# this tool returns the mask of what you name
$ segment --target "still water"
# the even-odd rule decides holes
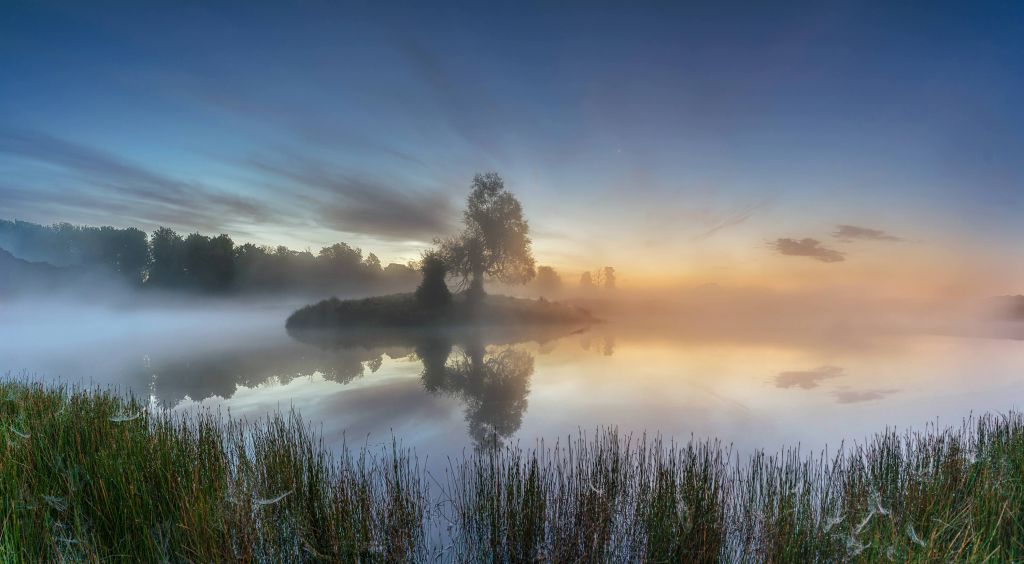
[[[680,440],[716,437],[742,451],[800,445],[813,450],[855,441],[887,427],[922,428],[927,424],[954,425],[971,413],[1002,411],[1024,407],[1024,342],[1009,335],[969,336],[937,332],[852,329],[837,325],[782,330],[776,327],[718,330],[676,324],[610,320],[598,326],[543,330],[317,335],[289,335],[282,326],[290,307],[214,304],[207,307],[63,307],[23,304],[5,306],[0,346],[0,370],[12,377],[118,387],[172,410],[213,409],[234,417],[256,418],[274,410],[294,408],[321,431],[329,446],[386,445],[393,439],[428,459],[443,460],[495,442],[532,447],[539,440],[552,441],[610,425],[624,432],[656,433]]]

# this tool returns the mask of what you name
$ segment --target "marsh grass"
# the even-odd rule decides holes
[[[179,415],[147,410],[143,402],[106,391],[83,391],[10,383],[0,384],[0,489],[2,534],[0,560],[45,561],[113,558],[134,561],[194,560],[291,561],[304,559],[386,561],[413,559],[423,548],[423,475],[416,461],[397,449],[384,460],[365,450],[353,458],[345,448],[338,457],[328,451],[294,413],[274,416],[253,424],[237,423],[205,412]],[[133,419],[124,418],[125,413],[139,414]]]
[[[173,414],[148,408],[142,401],[103,390],[82,390],[8,381],[0,384],[0,561],[122,560],[141,561],[560,561],[1020,561],[1024,556],[1024,420],[1020,414],[980,416],[949,430],[933,427],[917,433],[882,432],[867,441],[829,455],[808,456],[797,449],[742,457],[715,441],[666,442],[657,437],[621,436],[609,429],[530,449],[506,448],[477,452],[449,461],[445,472],[429,472],[409,451],[396,447],[329,450],[294,412],[247,424],[208,413]]]

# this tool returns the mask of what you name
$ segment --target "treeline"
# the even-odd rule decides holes
[[[323,248],[315,255],[309,251],[295,251],[283,246],[273,247],[248,244],[237,245],[226,233],[212,237],[195,232],[184,236],[162,226],[149,236],[137,228],[89,227],[63,223],[47,226],[21,221],[0,220],[0,247],[25,260],[100,270],[114,275],[134,287],[195,291],[209,293],[255,292],[323,292],[394,291],[411,289],[420,280],[415,264],[390,264],[384,267],[376,255],[370,253],[364,257],[361,249],[342,243]]]
[[[583,293],[591,293],[599,290],[614,291],[617,287],[616,269],[610,266],[606,266],[593,272],[585,271],[581,275],[575,291]],[[548,296],[556,295],[567,289],[560,274],[552,266],[538,266],[533,284],[534,289],[543,295]]]
[[[0,220],[0,247],[17,257],[27,261],[42,262],[61,267],[75,266],[98,267],[117,273],[132,282],[141,282],[149,260],[149,250],[146,233],[137,228],[91,227],[60,223],[48,226],[22,221]]]

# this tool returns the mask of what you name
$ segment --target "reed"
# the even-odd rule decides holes
[[[115,391],[0,381],[0,561],[126,560],[139,561],[449,561],[453,562],[600,561],[1020,561],[1024,554],[1024,418],[1018,413],[972,417],[956,428],[929,427],[920,432],[883,431],[862,444],[841,448],[831,456],[807,455],[796,449],[740,457],[716,441],[667,442],[658,437],[620,435],[605,429],[529,449],[510,447],[479,451],[449,461],[445,472],[431,472],[408,450],[397,447],[329,450],[294,411],[247,423],[206,412],[172,414]]]

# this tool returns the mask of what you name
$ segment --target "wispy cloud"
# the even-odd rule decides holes
[[[868,228],[860,226],[842,224],[844,225],[838,225],[833,235],[837,239],[848,242],[858,240],[897,242],[905,240],[892,235],[883,230]]]
[[[183,180],[151,169],[100,149],[36,131],[0,128],[0,154],[16,161],[30,161],[61,171],[65,176],[53,178],[47,186],[12,186],[9,182],[1,188],[5,197],[25,205],[44,205],[52,209],[60,207],[85,210],[101,210],[144,221],[216,230],[222,228],[227,217],[234,222],[259,222],[267,220],[271,215],[270,208],[266,203],[224,192],[203,183]]]
[[[520,115],[514,122],[506,118],[512,109],[490,90],[474,71],[475,67],[458,69],[453,66],[452,59],[443,57],[427,46],[410,38],[406,38],[398,44],[412,75],[417,79],[436,114],[459,136],[489,158],[500,160],[505,157],[506,141],[515,132],[532,121],[532,117]]]
[[[248,225],[271,223],[288,226],[309,225],[310,219],[329,229],[389,239],[427,240],[450,231],[456,215],[447,194],[402,187],[378,178],[339,172],[308,158],[250,160],[245,164],[273,189],[259,197],[235,195],[204,182],[181,179],[103,150],[41,132],[0,128],[0,156],[17,165],[33,163],[60,172],[44,185],[21,185],[8,180],[0,182],[0,210],[23,211],[37,209],[61,217],[92,218],[101,210],[131,222],[198,230],[243,232]]]
[[[789,238],[780,238],[770,243],[770,247],[782,255],[806,257],[826,263],[840,262],[845,260],[845,254],[839,251],[823,246],[820,241],[812,238],[795,239]]]
[[[821,381],[838,377],[843,374],[844,370],[841,367],[825,365],[811,370],[797,371],[788,371],[780,372],[776,377],[775,381],[778,388],[787,388],[798,387],[804,389],[811,389],[817,387]]]
[[[768,204],[767,199],[753,203],[749,203],[739,207],[722,213],[712,214],[708,214],[706,218],[711,225],[705,230],[692,238],[693,241],[698,241],[706,239],[714,235],[720,231],[742,224],[748,220],[759,210],[763,208]]]
[[[285,182],[298,189],[294,191],[307,209],[316,210],[312,213],[322,225],[339,231],[364,234],[385,238],[429,240],[452,230],[456,214],[448,196],[442,193],[422,191],[407,187],[397,188],[391,182],[336,170],[323,163],[309,158],[291,157],[290,158],[250,159],[249,163],[252,169],[273,182]]]

